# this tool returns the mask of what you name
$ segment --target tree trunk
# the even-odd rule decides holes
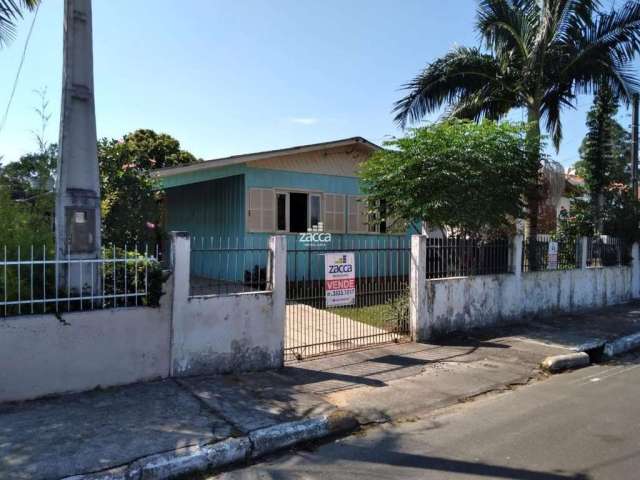
[[[525,237],[527,241],[528,248],[526,252],[529,270],[539,270],[540,266],[540,256],[536,244],[538,229],[540,193],[541,149],[540,126],[540,117],[539,108],[535,107],[529,107],[528,112],[526,135],[526,140],[529,158],[529,165],[530,171],[525,173],[531,178],[531,184],[526,194],[526,200],[528,213],[525,223]]]
[[[604,210],[604,205],[605,201],[604,194],[599,188],[599,192],[594,192],[596,197],[595,200],[595,209],[594,215],[596,231],[598,235],[603,235],[603,221],[602,214]]]

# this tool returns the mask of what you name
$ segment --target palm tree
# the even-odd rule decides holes
[[[40,0],[0,0],[0,48],[7,45],[15,36],[15,25],[17,20],[22,18],[24,9],[31,10],[35,9],[40,2]]]
[[[477,119],[484,118],[499,119],[515,108],[525,109],[528,121],[527,140],[532,147],[532,179],[537,179],[542,166],[541,128],[546,129],[557,151],[562,138],[561,112],[563,108],[573,108],[578,94],[595,92],[599,85],[607,85],[614,95],[626,102],[640,86],[630,65],[640,48],[640,2],[629,0],[619,10],[601,13],[599,0],[481,0],[478,7],[476,29],[480,35],[484,48],[456,48],[427,66],[422,72],[405,86],[409,93],[394,105],[395,120],[403,127],[447,105],[446,116]],[[528,215],[528,237],[536,237],[540,190],[535,181],[527,195]]]

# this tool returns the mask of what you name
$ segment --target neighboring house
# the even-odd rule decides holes
[[[154,174],[165,190],[166,212],[165,229],[185,231],[208,244],[212,238],[214,243],[237,245],[265,245],[268,236],[276,234],[288,235],[288,249],[309,248],[300,241],[300,234],[311,229],[319,229],[332,234],[332,242],[324,248],[349,249],[386,245],[399,240],[387,233],[386,225],[369,221],[367,205],[361,191],[358,178],[358,165],[380,147],[359,136],[347,139],[269,151],[234,156],[158,170]],[[191,268],[199,275],[219,278],[220,274],[210,261]]]
[[[569,212],[572,198],[579,198],[585,201],[589,201],[589,196],[586,192],[586,184],[585,179],[573,173],[571,169],[565,176],[566,183],[565,184],[565,192],[558,203],[556,215],[558,218],[563,209]]]

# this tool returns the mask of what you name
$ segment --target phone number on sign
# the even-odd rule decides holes
[[[327,297],[336,297],[354,295],[355,293],[355,289],[338,289],[340,290],[335,290],[327,291],[326,294]]]

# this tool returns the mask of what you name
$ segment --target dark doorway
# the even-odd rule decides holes
[[[307,232],[308,216],[308,195],[305,193],[290,192],[290,232]]]

